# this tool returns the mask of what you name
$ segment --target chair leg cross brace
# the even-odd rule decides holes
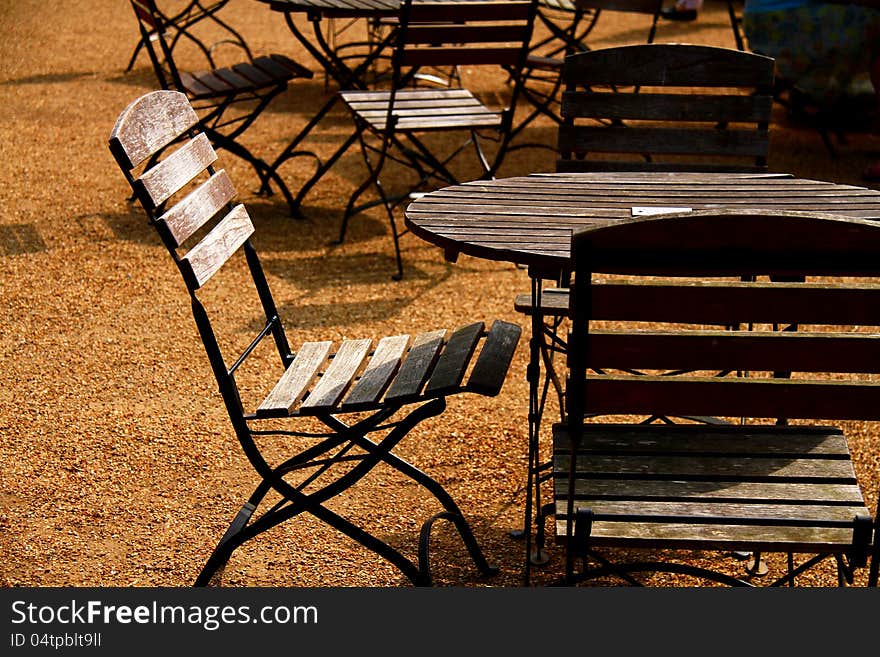
[[[430,586],[432,582],[428,554],[431,530],[437,519],[448,519],[456,526],[476,566],[483,575],[492,575],[498,570],[486,561],[464,516],[452,498],[438,482],[391,451],[420,421],[440,414],[445,408],[445,398],[439,398],[423,404],[394,424],[381,426],[394,412],[384,409],[350,426],[333,416],[319,417],[336,435],[274,468],[270,467],[257,452],[250,434],[245,438],[245,449],[257,470],[264,478],[238,513],[211,555],[195,583],[196,587],[208,585],[223,569],[235,550],[249,540],[295,516],[307,512],[391,562],[416,586]],[[422,486],[440,502],[444,510],[425,521],[420,532],[417,563],[386,543],[324,506],[327,501],[339,495],[361,480],[381,461]],[[303,493],[303,488],[341,462],[354,460],[347,453],[354,445],[366,453],[357,457],[358,463],[342,475],[311,493]],[[288,472],[318,466],[319,472],[295,487],[283,478]],[[253,519],[256,509],[271,490],[275,490],[284,499]],[[375,442],[366,435],[384,428],[391,428],[381,441]],[[345,445],[334,455],[325,459],[319,457],[341,445]]]

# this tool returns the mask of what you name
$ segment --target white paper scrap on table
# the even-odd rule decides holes
[[[640,206],[636,207],[632,207],[632,216],[647,216],[664,214],[677,213],[691,212],[693,208],[686,207],[654,206]]]

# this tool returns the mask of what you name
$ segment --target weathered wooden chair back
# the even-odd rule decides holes
[[[243,204],[232,204],[237,192],[224,169],[213,170],[217,155],[204,133],[194,131],[199,125],[199,118],[186,97],[180,92],[165,90],[139,98],[119,118],[110,139],[111,151],[128,179],[137,197],[174,258],[191,293],[195,293],[246,241],[254,230]],[[139,169],[148,159],[189,134],[180,148],[140,174]],[[206,224],[218,223],[205,235]]]
[[[707,216],[702,212],[674,218],[654,218],[574,236],[573,247],[577,268],[572,301],[573,323],[568,355],[571,364],[570,399],[588,413],[698,415],[734,417],[869,420],[880,419],[880,383],[870,377],[880,372],[880,335],[872,328],[865,332],[850,327],[880,327],[880,287],[877,280],[865,283],[859,278],[880,276],[880,229],[875,223],[831,216],[718,213]],[[646,278],[588,283],[591,271],[632,274]],[[808,276],[808,282],[741,282],[742,276],[773,276],[787,281]],[[630,371],[681,370],[679,376],[656,377],[626,374]],[[607,331],[593,328],[598,321],[624,322]],[[750,372],[748,377],[720,377],[717,372]],[[740,326],[743,330],[704,329],[726,325]],[[603,375],[587,375],[587,369],[603,371]],[[797,331],[777,330],[789,326]]]
[[[557,535],[567,537],[582,555],[596,547],[674,548],[805,553],[815,558],[783,575],[777,583],[793,583],[796,575],[830,555],[837,557],[841,584],[874,552],[870,582],[876,584],[878,541],[872,538],[872,521],[858,485],[845,434],[827,421],[877,421],[880,416],[880,228],[871,221],[821,214],[703,211],[609,225],[574,235],[572,243],[576,274],[571,294],[572,327],[568,337],[567,418],[553,429]],[[643,420],[667,416],[715,418],[710,424],[649,424]],[[743,282],[743,276],[774,276],[775,282]],[[719,582],[740,583],[736,578],[710,571]],[[706,576],[704,569],[676,570]]]
[[[638,44],[577,53],[566,58],[563,74],[565,82],[562,104],[563,123],[558,131],[558,172],[642,170],[683,171],[765,171],[767,166],[774,71],[773,59],[733,49],[687,44]]]

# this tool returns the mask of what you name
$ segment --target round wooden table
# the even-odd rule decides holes
[[[571,231],[603,222],[618,221],[648,213],[705,209],[728,209],[820,211],[880,220],[880,191],[857,186],[797,178],[787,174],[640,173],[533,174],[528,176],[473,182],[447,187],[427,194],[409,205],[405,214],[406,225],[413,233],[443,249],[447,259],[453,261],[461,254],[497,261],[505,261],[528,266],[533,274],[551,279],[569,268]]]

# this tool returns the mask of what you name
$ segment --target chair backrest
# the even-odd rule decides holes
[[[681,171],[766,171],[769,148],[769,128],[773,99],[774,59],[729,48],[682,44],[638,44],[577,53],[566,58],[563,72],[565,87],[562,103],[563,123],[558,131],[558,172],[642,170]]]
[[[393,60],[393,91],[411,84],[421,69],[452,67],[497,66],[509,72],[515,80],[510,107],[515,106],[522,70],[527,57],[537,9],[537,0],[470,0],[466,2],[439,2],[416,0],[404,0],[400,9],[399,28]]]
[[[779,419],[880,420],[880,279],[880,224],[867,220],[823,214],[702,211],[693,213],[636,219],[577,233],[572,240],[575,276],[571,297],[572,327],[568,342],[569,374],[566,403],[573,432],[579,430],[585,414],[720,417],[735,423],[746,417],[773,423]],[[742,276],[774,276],[775,282],[743,282]],[[654,374],[678,371],[675,377]],[[738,330],[723,330],[719,326],[737,326]]]
[[[224,169],[214,170],[217,156],[205,134],[195,130],[199,120],[186,96],[178,91],[162,90],[146,94],[133,102],[121,113],[110,135],[109,148],[177,266],[189,292],[198,329],[234,425],[241,420],[243,412],[234,374],[264,338],[272,334],[283,365],[287,365],[292,357],[277,310],[256,252],[249,240],[254,227],[244,205],[233,203],[237,192]],[[235,256],[243,253],[256,289],[254,304],[264,310],[265,322],[251,342],[232,359],[224,358],[217,334],[197,293]]]

